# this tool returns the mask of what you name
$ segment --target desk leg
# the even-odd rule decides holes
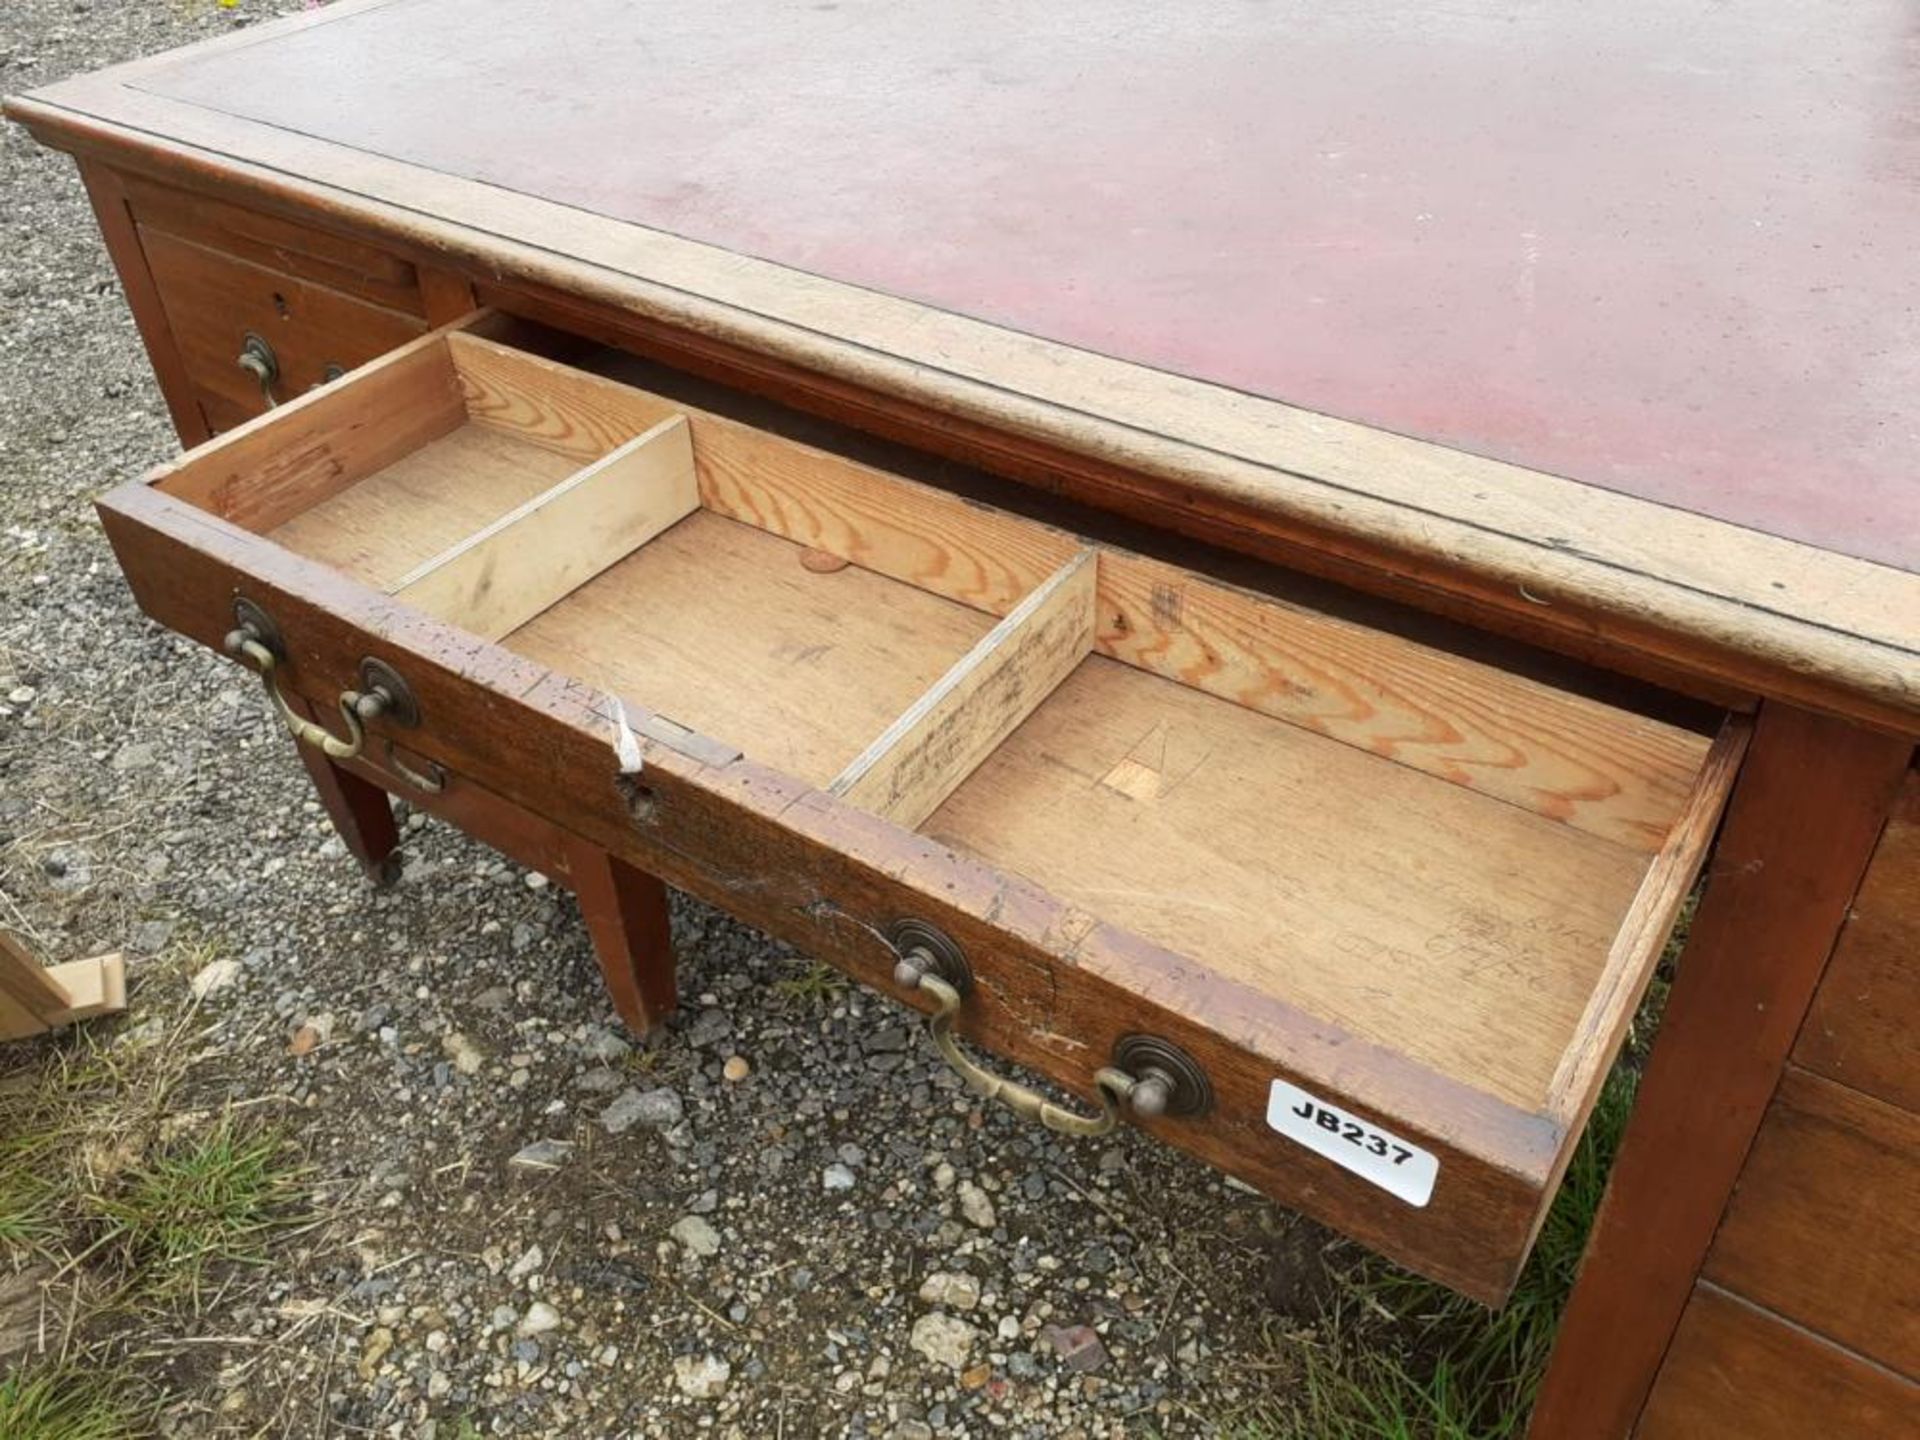
[[[387,791],[336,764],[312,746],[295,742],[295,748],[337,833],[377,887],[391,884],[397,877],[397,868],[392,854],[398,842],[398,830]]]
[[[666,887],[661,881],[583,840],[569,839],[567,856],[571,882],[596,951],[606,987],[618,1014],[631,1030],[643,1035],[660,1025],[678,1004]]]
[[[1770,703],[1763,708],[1709,868],[1709,878],[1559,1334],[1529,1430],[1534,1440],[1620,1440],[1632,1433],[1909,762],[1913,744]]]

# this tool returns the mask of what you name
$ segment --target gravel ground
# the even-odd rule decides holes
[[[685,1009],[656,1046],[635,1049],[610,1013],[571,899],[424,816],[407,820],[404,878],[391,892],[371,891],[333,837],[248,676],[144,620],[130,599],[90,509],[91,496],[173,453],[172,434],[71,163],[10,128],[0,142],[0,478],[0,918],[56,959],[125,948],[135,985],[130,1044],[190,1004],[189,977],[201,979],[205,1093],[279,1113],[313,1163],[315,1200],[327,1217],[198,1320],[153,1337],[144,1361],[170,1392],[172,1434],[354,1435],[1119,1436],[1255,1433],[1285,1392],[1328,1259],[1325,1235],[1140,1136],[1067,1144],[975,1104],[936,1062],[906,1013],[700,904],[676,902]],[[6,0],[0,15],[0,84],[11,92],[247,22],[268,11],[195,0]]]

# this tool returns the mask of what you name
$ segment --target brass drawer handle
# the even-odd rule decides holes
[[[257,604],[243,598],[235,602],[236,627],[223,638],[227,652],[251,664],[260,675],[272,705],[295,740],[315,746],[332,759],[354,759],[364,751],[366,736],[363,722],[385,714],[392,723],[411,728],[419,723],[418,707],[407,684],[390,665],[368,656],[360,664],[361,689],[344,689],[337,700],[346,731],[344,739],[294,711],[280,687],[278,667],[285,648],[276,625]],[[424,792],[437,793],[445,789],[445,771],[432,760],[426,773],[415,769],[399,759],[391,737],[385,740],[388,768]]]
[[[1129,1036],[1116,1047],[1117,1064],[1100,1067],[1093,1076],[1101,1111],[1087,1115],[1055,1104],[1034,1089],[990,1071],[964,1052],[952,1030],[972,976],[957,946],[937,929],[911,919],[895,924],[889,938],[898,956],[893,978],[904,987],[921,991],[937,1001],[928,1021],[928,1033],[945,1061],[975,1092],[1058,1134],[1092,1138],[1109,1133],[1118,1125],[1120,1107],[1127,1103],[1140,1117],[1199,1113],[1212,1102],[1205,1075],[1183,1050],[1155,1037]]]
[[[236,361],[237,365],[257,380],[265,404],[269,409],[277,407],[278,402],[272,389],[279,378],[280,372],[277,356],[268,342],[255,332],[247,331],[244,336],[242,349]]]
[[[348,732],[345,739],[336,736],[321,725],[295,713],[284,696],[277,679],[277,656],[256,636],[242,626],[225,636],[225,647],[229,653],[250,663],[260,675],[268,696],[289,732],[299,741],[313,745],[334,759],[354,758],[363,751],[365,737],[362,720],[378,714],[384,707],[384,697],[345,690],[339,696],[339,707]]]

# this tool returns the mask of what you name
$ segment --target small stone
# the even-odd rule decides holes
[[[936,1311],[922,1316],[914,1324],[910,1338],[912,1348],[931,1362],[958,1371],[963,1370],[968,1363],[978,1333],[972,1325]]]
[[[561,1318],[556,1310],[545,1301],[535,1301],[529,1307],[515,1328],[517,1336],[526,1337],[552,1331],[560,1326]]]
[[[610,1030],[600,1027],[594,1027],[588,1033],[580,1048],[588,1058],[607,1064],[620,1060],[631,1052],[631,1045],[622,1037]]]
[[[514,1154],[508,1162],[510,1167],[530,1170],[545,1171],[559,1168],[569,1157],[574,1147],[573,1142],[555,1139],[540,1139],[525,1146]]]
[[[836,1163],[826,1167],[822,1174],[822,1186],[824,1190],[831,1192],[850,1190],[856,1185],[856,1178],[852,1170],[843,1164]]]
[[[547,876],[537,871],[529,871],[525,876],[525,883],[528,889],[537,892],[547,889],[550,883]]]
[[[957,1179],[957,1172],[950,1163],[942,1161],[935,1167],[932,1177],[936,1190],[944,1193],[952,1189]]]
[[[157,746],[151,742],[134,742],[122,746],[114,755],[111,765],[116,772],[124,773],[146,768],[152,764],[157,754]]]
[[[726,1060],[723,1067],[723,1076],[727,1081],[736,1083],[746,1078],[751,1072],[751,1064],[743,1057],[735,1054]]]
[[[700,1399],[714,1399],[724,1394],[731,1375],[731,1366],[726,1360],[711,1354],[677,1356],[674,1361],[675,1381],[679,1390],[689,1398]]]
[[[1004,1341],[1012,1341],[1017,1339],[1021,1332],[1021,1326],[1018,1318],[1010,1314],[1002,1316],[998,1323],[996,1331],[999,1338]]]
[[[236,959],[216,959],[199,970],[190,981],[190,991],[196,999],[202,999],[231,985],[241,975],[241,965]]]
[[[443,1050],[459,1072],[468,1075],[476,1074],[485,1064],[485,1053],[460,1031],[450,1031],[442,1039]]]
[[[972,1276],[957,1272],[934,1272],[924,1280],[918,1292],[919,1299],[925,1303],[963,1311],[971,1310],[978,1305],[981,1293],[980,1283]]]
[[[318,1029],[310,1023],[306,1023],[295,1030],[289,1042],[288,1050],[292,1056],[301,1057],[311,1053],[321,1042],[322,1038]]]
[[[507,1273],[510,1280],[518,1282],[540,1270],[544,1262],[544,1255],[541,1245],[533,1244],[511,1265]]]
[[[684,1109],[679,1096],[671,1089],[664,1088],[644,1092],[629,1087],[607,1105],[600,1114],[600,1122],[610,1135],[618,1135],[638,1124],[660,1129],[677,1125],[683,1117]]]
[[[370,1333],[362,1349],[357,1368],[361,1379],[371,1381],[377,1372],[382,1361],[394,1346],[394,1334],[389,1328],[379,1327]]]
[[[976,1390],[985,1385],[992,1378],[992,1365],[987,1363],[983,1363],[966,1370],[962,1375],[960,1381],[961,1388],[965,1390]]]
[[[964,1181],[958,1186],[957,1197],[963,1218],[978,1228],[989,1231],[997,1224],[996,1210],[991,1200],[983,1190],[971,1181]]]
[[[713,1226],[701,1216],[689,1214],[683,1217],[672,1226],[669,1232],[673,1239],[691,1254],[703,1258],[716,1254],[721,1249],[721,1238]]]
[[[907,1419],[901,1421],[888,1431],[886,1440],[935,1440],[935,1432],[926,1422],[916,1419]]]
[[[1054,1352],[1068,1369],[1082,1374],[1102,1368],[1109,1356],[1098,1334],[1091,1327],[1084,1325],[1065,1327],[1049,1325],[1042,1328],[1040,1337]]]

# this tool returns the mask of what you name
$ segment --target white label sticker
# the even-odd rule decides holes
[[[1267,1117],[1270,1127],[1416,1207],[1424,1207],[1430,1199],[1439,1169],[1438,1157],[1288,1083],[1275,1078],[1271,1085]]]

